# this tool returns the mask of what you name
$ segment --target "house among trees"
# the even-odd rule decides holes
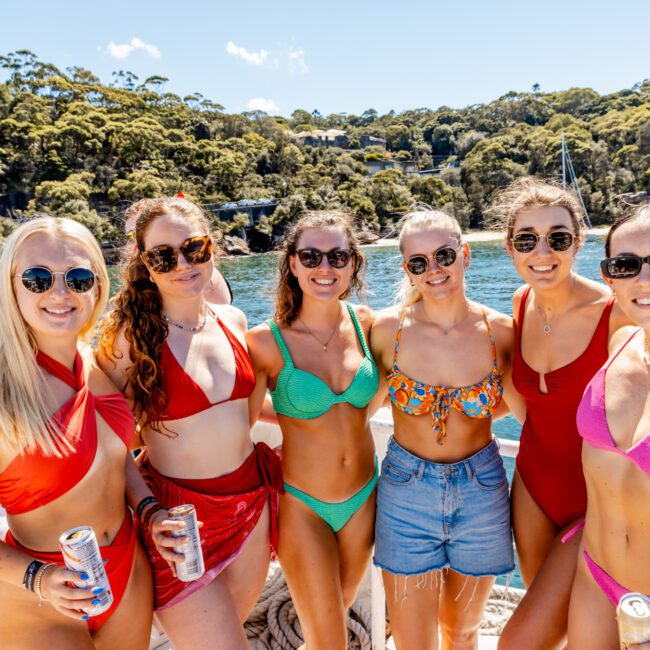
[[[342,149],[347,149],[351,148],[351,141],[345,130],[329,129],[327,130],[321,130],[303,131],[292,135],[292,140],[304,146],[321,147],[338,147]],[[378,137],[367,135],[362,135],[354,139],[357,148],[364,148],[374,146],[386,147],[386,140]]]

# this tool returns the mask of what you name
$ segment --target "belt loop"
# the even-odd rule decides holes
[[[472,467],[471,462],[466,460],[467,461],[463,461],[467,476],[469,480],[472,480],[474,476],[473,468]]]
[[[417,473],[417,480],[422,480],[425,469],[425,462],[424,460],[420,460],[420,461]]]

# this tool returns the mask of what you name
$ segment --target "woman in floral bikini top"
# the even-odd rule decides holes
[[[463,244],[459,224],[448,215],[428,209],[406,215],[399,239],[406,273],[401,308],[378,314],[371,332],[371,348],[386,382],[381,385],[393,404],[394,436],[390,441],[378,484],[374,563],[382,569],[391,626],[397,650],[436,647],[440,627],[444,647],[469,646],[477,630],[495,576],[513,571],[513,552],[510,525],[508,485],[502,460],[491,431],[491,419],[501,404],[514,343],[513,319],[466,300],[463,277],[470,261],[469,247]],[[434,614],[423,618],[423,610]]]

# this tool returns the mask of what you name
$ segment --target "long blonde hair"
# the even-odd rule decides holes
[[[403,239],[408,234],[425,230],[442,228],[448,231],[452,237],[458,239],[458,246],[462,245],[462,233],[460,225],[456,218],[442,211],[435,210],[424,204],[419,204],[417,209],[404,215],[399,222],[399,243],[400,251],[403,255]],[[405,271],[397,292],[397,298],[402,307],[406,307],[422,300],[422,295],[419,290],[412,285],[407,273]]]
[[[0,446],[32,452],[38,449],[46,455],[62,456],[71,451],[71,447],[60,430],[50,422],[51,416],[45,405],[39,380],[44,376],[36,362],[37,345],[35,336],[23,318],[17,303],[13,283],[16,253],[27,239],[36,234],[46,234],[57,237],[66,237],[79,243],[88,255],[99,284],[99,295],[90,318],[80,333],[83,340],[88,340],[92,331],[107,303],[110,288],[108,275],[100,247],[88,229],[80,223],[70,219],[45,216],[34,219],[18,227],[6,240],[0,259],[0,339],[3,343],[0,347]]]

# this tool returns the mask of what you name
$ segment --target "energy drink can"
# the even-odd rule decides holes
[[[175,537],[188,537],[187,543],[175,549],[178,553],[183,553],[185,557],[185,562],[175,564],[177,578],[181,581],[186,582],[190,582],[199,578],[204,574],[205,570],[204,562],[200,539],[197,519],[195,507],[191,504],[175,506],[169,510],[169,518],[176,521],[182,521],[186,524],[185,528],[171,533]]]
[[[650,598],[640,593],[628,593],[623,596],[619,602],[616,612],[617,616],[619,633],[620,649],[625,650],[629,645],[640,644],[650,641]]]
[[[83,526],[65,532],[60,536],[59,541],[66,567],[74,572],[86,572],[89,576],[89,582],[94,587],[101,587],[105,590],[94,597],[100,603],[82,610],[89,616],[96,616],[105,612],[113,604],[113,596],[104,566],[95,534],[91,527]]]

